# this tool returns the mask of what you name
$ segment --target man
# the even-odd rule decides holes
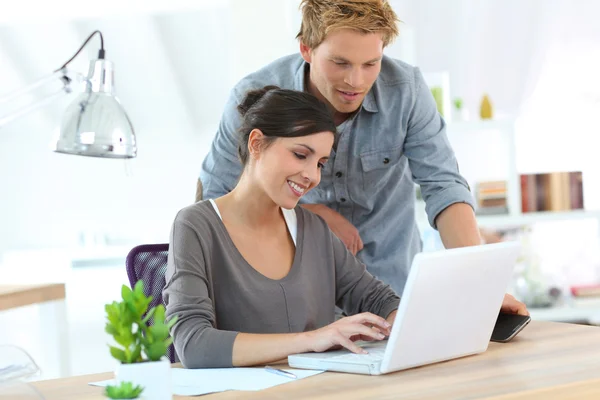
[[[398,34],[397,17],[386,0],[302,0],[302,26],[299,34],[300,54],[281,58],[241,80],[232,91],[210,152],[203,163],[199,186],[205,199],[221,196],[234,188],[242,168],[237,157],[239,117],[237,107],[247,91],[268,85],[276,85],[282,88],[309,91],[327,104],[334,114],[340,137],[322,173],[320,185],[304,197],[303,206],[322,217],[353,254],[358,255],[372,274],[391,285],[398,294],[402,293],[413,257],[421,248],[421,241],[414,214],[415,199],[414,182],[420,184],[430,224],[438,230],[446,249],[480,244],[481,240],[473,209],[473,200],[465,179],[459,174],[458,165],[445,133],[445,123],[437,111],[435,102],[419,70],[405,63],[383,56],[383,50]],[[527,314],[525,306],[507,294],[502,310]]]

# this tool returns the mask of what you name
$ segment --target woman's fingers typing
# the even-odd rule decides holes
[[[385,319],[370,313],[364,313],[353,316],[343,318],[310,334],[312,344],[311,345],[312,350],[318,352],[327,350],[339,345],[344,347],[356,353],[365,353],[362,349],[353,342],[356,340],[365,340],[372,341],[383,340],[389,333],[390,324]]]
[[[347,317],[353,319],[357,322],[370,327],[378,330],[385,335],[389,335],[391,326],[385,319],[374,314],[368,313],[362,313],[351,317]]]
[[[355,343],[351,340],[343,335],[340,335],[339,340],[339,344],[350,351],[357,354],[367,354],[367,351],[362,348]]]
[[[381,340],[385,338],[385,334],[378,332],[371,328],[360,324],[351,326],[350,335],[344,335],[347,337],[352,337],[356,335],[360,335],[363,339],[368,337],[368,340]]]

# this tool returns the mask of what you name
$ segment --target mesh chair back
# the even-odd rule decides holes
[[[144,291],[146,296],[154,296],[149,308],[154,307],[160,304],[164,304],[162,296],[162,290],[166,284],[165,275],[166,272],[169,244],[148,244],[134,247],[129,253],[126,259],[126,267],[130,285],[132,289],[137,281],[142,280],[144,283]],[[175,362],[175,352],[172,344],[167,350],[167,356],[171,362]],[[152,324],[152,318],[149,323]]]

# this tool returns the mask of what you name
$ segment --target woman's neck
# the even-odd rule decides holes
[[[259,186],[250,182],[246,174],[242,174],[242,177],[234,189],[228,194],[216,200],[222,214],[234,220],[229,222],[243,225],[250,228],[258,229],[275,225],[281,222],[282,218],[280,207],[275,203],[271,199]]]

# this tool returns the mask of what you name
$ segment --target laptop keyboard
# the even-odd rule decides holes
[[[335,356],[330,359],[331,360],[339,361],[358,362],[366,362],[364,363],[378,362],[382,361],[385,352],[385,348],[384,347],[380,348],[372,348],[368,350],[370,352],[367,354],[361,354],[351,353]]]

